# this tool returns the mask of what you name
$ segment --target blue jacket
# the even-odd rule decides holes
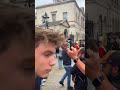
[[[41,82],[41,78],[37,76],[35,79],[35,90],[40,90]]]

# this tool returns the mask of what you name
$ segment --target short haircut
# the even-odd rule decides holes
[[[38,47],[40,43],[52,43],[53,44],[57,47],[61,47],[63,44],[65,40],[64,34],[50,29],[36,28],[35,29],[35,48],[37,48]]]
[[[87,45],[88,43],[88,48],[89,48],[95,52],[99,52],[98,51],[97,41],[94,39],[90,39],[92,38],[88,39]]]
[[[22,43],[27,43],[25,42],[33,38],[34,41],[34,14],[31,13],[30,9],[27,9],[27,11],[25,7],[25,9],[21,7],[16,6],[11,4],[6,3],[2,3],[0,10],[0,53],[1,53],[8,49],[8,48],[13,40],[22,40]]]
[[[63,44],[63,48],[64,47],[68,46],[68,42],[64,42]]]

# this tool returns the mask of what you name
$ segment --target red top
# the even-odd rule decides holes
[[[75,50],[79,50],[79,46],[77,44],[75,48],[77,49]]]
[[[106,53],[105,50],[101,47],[99,49],[99,55],[101,59]]]

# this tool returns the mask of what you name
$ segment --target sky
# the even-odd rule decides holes
[[[53,3],[53,0],[35,0],[35,6],[38,6],[48,4]],[[84,7],[85,9],[85,0],[76,0],[77,3],[79,7]]]

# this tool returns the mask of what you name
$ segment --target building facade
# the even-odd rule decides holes
[[[64,28],[59,28],[58,26],[57,30],[61,30],[63,33],[66,32],[67,32],[68,36],[67,34],[67,38],[70,38],[71,35],[75,36],[74,37],[74,42],[78,40],[82,40],[80,39],[84,40],[85,38],[85,14],[83,10],[84,9],[79,8],[75,0],[54,0],[53,2],[55,3],[51,4],[50,4],[36,7],[36,16],[35,25],[40,27],[41,26],[44,24],[44,19],[43,17],[45,14],[46,11],[48,18],[49,16],[48,21],[49,23],[61,21],[61,19],[63,23],[64,21],[64,25],[61,25],[66,27]],[[52,28],[52,26],[51,26],[48,28]],[[47,25],[49,26],[49,24]]]
[[[92,35],[89,36],[94,36],[94,38],[98,37],[99,36],[103,36],[105,34],[112,32],[120,32],[120,0],[86,0],[85,4],[86,6],[86,30],[87,28],[86,32],[87,32]]]

